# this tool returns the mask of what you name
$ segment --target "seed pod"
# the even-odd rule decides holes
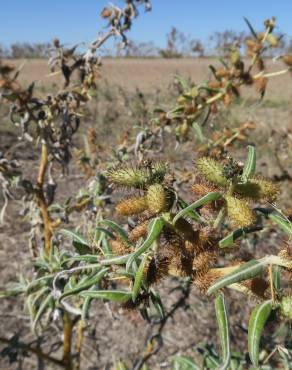
[[[169,168],[167,163],[161,162],[157,162],[152,165],[152,169],[151,180],[152,182],[156,182],[158,183],[163,181],[165,176],[167,173]]]
[[[274,35],[271,32],[269,35],[268,33],[266,40],[272,48],[273,47],[277,47],[279,43],[279,39]]]
[[[129,247],[122,239],[118,238],[115,240],[111,239],[109,240],[109,244],[114,255],[120,256],[121,255],[125,255],[123,254],[129,253],[130,250]]]
[[[206,293],[208,289],[216,280],[222,276],[222,274],[218,271],[214,271],[216,270],[212,269],[206,272],[201,273],[203,272],[199,271],[195,271],[193,277],[194,284],[202,293]]]
[[[256,67],[257,67],[259,71],[264,71],[265,67],[265,66],[264,62],[262,58],[257,58],[256,63]]]
[[[262,95],[264,95],[268,81],[269,80],[265,77],[260,77],[254,80],[254,82],[255,90]]]
[[[129,241],[133,242],[146,235],[147,234],[147,230],[149,223],[149,221],[148,220],[139,224],[135,227],[133,228],[129,234]]]
[[[220,68],[216,70],[215,74],[217,78],[228,78],[226,79],[230,78],[231,74],[230,70],[229,70],[225,68]]]
[[[280,310],[282,315],[286,318],[290,320],[292,320],[292,297],[290,296],[286,296],[288,297],[283,297],[280,302]]]
[[[235,188],[235,192],[241,196],[250,198],[258,200],[265,200],[271,202],[276,200],[279,193],[279,187],[271,181],[263,179],[257,178],[251,178],[247,183],[243,184],[237,184]]]
[[[168,275],[169,263],[169,259],[165,258],[162,258],[159,256],[156,257],[151,259],[151,260],[147,265],[144,272],[144,276],[146,276],[146,280],[149,285],[159,282],[162,278]]]
[[[203,272],[207,272],[209,270],[210,266],[214,264],[215,263],[217,258],[217,254],[216,251],[204,251],[200,253],[194,258],[192,266],[194,270]]]
[[[283,58],[282,57],[284,63],[290,67],[292,67],[292,55],[284,55]]]
[[[147,209],[148,207],[146,197],[132,197],[118,203],[116,207],[116,209],[117,213],[121,215],[128,216],[137,214],[141,213]]]
[[[201,197],[206,195],[211,192],[213,192],[217,189],[214,186],[208,183],[197,183],[192,186],[192,191],[196,194]]]
[[[246,47],[247,45],[248,50],[253,51],[251,52],[256,53],[258,52],[262,49],[262,45],[258,42],[257,42],[254,40],[250,39],[246,39],[245,41]]]
[[[129,167],[125,167],[123,168],[114,168],[107,171],[106,176],[107,177],[108,177],[110,181],[118,185],[122,186],[140,188],[144,187],[149,180],[150,178],[150,172],[148,168],[139,168]]]
[[[155,213],[159,213],[167,210],[171,207],[170,196],[170,195],[166,189],[160,184],[155,184],[150,186],[149,185],[146,196],[148,208],[151,212]]]
[[[216,185],[225,187],[228,183],[227,179],[223,174],[224,167],[221,163],[217,161],[212,158],[205,157],[201,157],[197,162],[197,167],[201,175],[207,180]]]
[[[225,196],[224,198],[226,202],[227,212],[228,217],[234,227],[245,227],[249,226],[254,223],[256,219],[255,216],[254,212],[250,209],[248,203],[245,201],[232,196]]]

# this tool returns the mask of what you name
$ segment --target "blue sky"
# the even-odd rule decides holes
[[[273,15],[277,17],[279,28],[290,36],[292,35],[292,0],[208,0],[152,0],[153,9],[151,13],[143,14],[136,21],[128,37],[137,41],[154,41],[159,46],[163,46],[165,42],[165,35],[173,25],[180,30],[193,37],[205,40],[215,30],[222,31],[226,29],[243,30],[245,26],[242,16],[246,16],[259,29],[262,24],[262,20]],[[0,15],[0,43],[6,45],[18,41],[41,42],[49,41],[57,35],[63,42],[72,43],[84,41],[89,42],[93,39],[97,31],[101,29],[104,25],[99,16],[99,12],[108,2],[103,0],[2,0]],[[122,0],[111,0],[116,4],[121,4]]]

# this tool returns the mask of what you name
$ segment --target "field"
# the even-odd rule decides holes
[[[168,278],[160,287],[162,298],[170,314],[165,324],[147,324],[136,311],[115,307],[110,307],[97,300],[94,304],[87,324],[81,355],[81,369],[110,369],[114,360],[122,359],[129,364],[137,364],[146,348],[149,337],[161,330],[164,346],[148,361],[152,369],[169,368],[169,357],[178,354],[188,355],[193,358],[200,358],[200,348],[207,344],[219,346],[216,337],[216,321],[212,300],[191,289],[189,294],[176,279]],[[155,107],[168,109],[174,105],[177,87],[174,83],[174,75],[180,75],[194,82],[205,80],[209,74],[208,65],[217,63],[216,59],[103,59],[97,94],[85,109],[82,127],[74,139],[74,145],[82,147],[85,134],[90,126],[96,130],[98,138],[97,166],[102,167],[107,158],[113,156],[109,147],[122,144],[129,130],[133,127],[137,134],[144,121],[150,118]],[[264,99],[260,101],[252,87],[243,87],[240,100],[215,117],[207,130],[212,131],[214,126],[220,129],[237,127],[240,123],[251,122],[256,126],[243,145],[235,144],[229,151],[240,161],[245,161],[247,144],[255,144],[257,148],[257,166],[259,174],[274,179],[281,186],[281,194],[277,206],[284,211],[291,212],[292,189],[291,185],[292,171],[292,113],[291,109],[292,93],[290,76],[285,75],[270,79]],[[3,288],[25,270],[29,271],[28,261],[30,254],[28,243],[30,228],[26,214],[20,214],[23,198],[17,195],[17,200],[11,200],[4,224],[0,226],[0,280]],[[8,122],[8,107],[2,106],[0,112],[0,151],[18,160],[24,169],[25,176],[29,179],[36,173],[39,158],[32,146],[17,140],[20,132]],[[6,348],[5,339],[15,336],[19,343],[38,345],[29,329],[30,323],[22,302],[13,296],[1,302],[0,348]],[[192,200],[194,196],[187,190],[192,174],[196,152],[200,144],[194,134],[190,134],[191,139],[180,143],[174,151],[175,139],[170,133],[165,135],[165,151],[159,154],[159,159],[167,159],[172,169],[178,171],[183,169],[191,175],[185,180],[181,180],[181,186],[185,199]],[[238,293],[227,293],[234,298],[229,306],[233,350],[247,352],[247,319],[254,302],[250,297],[247,301]],[[36,90],[44,95],[55,89],[61,80],[59,75],[50,76],[45,60],[15,60],[13,64],[20,65],[24,62],[19,81],[25,85],[36,80]],[[57,201],[62,202],[70,195],[86,184],[86,177],[74,163],[77,156],[75,151],[67,174],[59,174],[58,181]],[[58,368],[57,364],[46,363],[45,367],[33,352],[28,356],[18,356],[18,361],[10,364],[7,357],[0,359],[0,369],[51,369]],[[262,241],[257,248],[257,255],[272,254],[285,237],[281,234],[262,231]],[[54,323],[42,336],[44,348],[51,349],[56,356],[61,353],[62,335]],[[268,73],[279,69],[276,64],[267,60]],[[273,343],[264,339],[268,353]],[[69,226],[73,226],[79,216],[74,216]],[[276,326],[272,324],[265,329],[271,332]],[[118,198],[120,194],[114,190],[113,199]],[[112,215],[112,204],[107,212]],[[25,344],[21,351],[26,352]]]

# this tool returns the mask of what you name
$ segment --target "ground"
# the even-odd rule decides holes
[[[76,139],[76,144],[82,144],[82,136],[88,127],[94,127],[98,133],[102,152],[106,152],[107,147],[116,142],[128,128],[139,123],[145,113],[148,117],[155,106],[171,107],[174,101],[173,75],[179,74],[196,82],[204,80],[209,73],[208,65],[217,62],[212,59],[163,60],[149,59],[138,60],[134,59],[118,60],[104,59],[99,92],[97,98],[90,103],[90,111]],[[222,115],[217,119],[220,125],[235,126],[238,122],[252,121],[257,125],[247,142],[257,144],[258,167],[261,174],[278,180],[283,174],[281,166],[286,168],[291,177],[292,160],[291,151],[292,120],[291,115],[291,79],[286,75],[270,80],[264,102],[255,101],[255,94],[251,88],[243,92],[244,98],[235,107],[228,110],[228,114]],[[109,308],[100,302],[95,302],[85,334],[85,340],[81,357],[81,369],[107,369],[111,367],[114,360],[123,359],[131,369],[140,359],[148,337],[157,330],[158,326],[151,327],[137,313],[113,307]],[[159,289],[168,309],[182,297],[181,304],[167,322],[162,332],[163,346],[148,362],[151,369],[170,368],[171,355],[182,354],[195,358],[201,358],[197,347],[209,343],[214,343],[217,347],[215,314],[212,301],[191,289],[189,297],[184,297],[180,284],[174,279],[168,279]],[[11,202],[4,225],[0,226],[0,264],[1,288],[16,280],[23,271],[28,271],[29,254],[28,243],[29,224],[19,215],[21,200]],[[28,177],[34,175],[37,167],[37,157],[33,148],[26,144],[17,143],[18,132],[7,120],[7,107],[0,107],[0,152],[9,153],[22,164]],[[16,298],[1,300],[0,319],[0,337],[11,338],[15,333],[19,335],[21,341],[26,343],[35,340],[29,329],[30,323],[22,301]],[[234,350],[241,350],[244,354],[247,350],[246,339],[247,317],[254,302],[250,300],[243,302],[241,296],[232,293],[227,296],[231,321]],[[20,77],[24,85],[37,80],[36,87],[42,93],[48,93],[59,81],[59,76],[50,76],[45,61],[39,60],[25,61]],[[181,145],[173,151],[174,138],[167,135],[166,151],[162,156],[166,156],[172,168],[186,168],[191,171],[198,144],[195,139]],[[68,176],[61,178],[58,190],[58,199],[65,199],[68,194],[76,192],[86,181],[81,173],[72,164]],[[42,368],[42,364],[37,363],[35,354],[10,365],[6,358],[0,358],[0,369],[33,369]],[[283,238],[274,233],[267,235],[263,234],[259,256],[268,252],[276,251]],[[278,204],[280,208],[287,209],[292,206],[291,197],[292,191],[291,178],[281,182],[282,194]],[[55,343],[54,351],[57,356],[61,354],[58,344],[62,339],[57,329],[53,327],[50,332],[45,331],[46,349],[50,343]],[[245,156],[245,149],[236,150],[236,159],[243,160]],[[268,60],[269,70],[281,69],[282,66],[276,65]],[[46,363],[44,369],[53,369],[57,366]],[[191,200],[191,196],[186,189],[186,197]],[[14,61],[17,65],[21,65],[23,61]],[[0,349],[6,347],[0,341]]]

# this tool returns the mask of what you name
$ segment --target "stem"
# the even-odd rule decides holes
[[[46,255],[49,255],[51,251],[51,242],[52,236],[51,219],[48,210],[47,202],[45,197],[43,187],[48,165],[48,153],[47,146],[44,141],[42,144],[41,156],[41,160],[37,180],[37,203],[40,209],[41,214],[44,226],[44,237],[45,251]]]
[[[66,370],[72,370],[71,352],[72,342],[72,333],[73,325],[69,315],[67,312],[64,312],[63,317],[63,362]]]
[[[77,359],[76,370],[80,370],[81,354],[83,338],[84,338],[84,329],[85,325],[84,320],[80,319],[78,323],[77,330],[77,338],[76,349]]]
[[[271,263],[269,266],[269,278],[271,294],[272,302],[273,306],[275,303],[275,294],[273,282],[273,266]]]

